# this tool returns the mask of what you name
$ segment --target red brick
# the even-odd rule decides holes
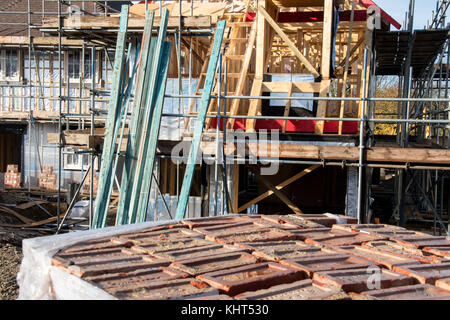
[[[394,267],[394,271],[406,275],[413,277],[423,284],[427,283],[430,284],[435,284],[436,280],[445,278],[450,277],[450,262],[445,263],[435,264],[420,264],[404,266],[398,266]]]
[[[369,269],[365,268],[363,269],[355,269],[341,270],[317,272],[313,274],[313,280],[324,285],[333,285],[343,289],[346,292],[353,292],[358,293],[370,290],[369,285],[376,285],[373,281],[378,276]],[[379,269],[380,271],[378,284],[381,289],[389,288],[399,286],[411,285],[415,282],[413,278],[384,269]]]
[[[184,278],[188,278],[189,275],[181,271],[165,267],[155,267],[153,268],[148,268],[136,270],[130,272],[112,273],[86,277],[85,280],[90,281],[109,293],[113,293],[119,290],[131,290],[148,286],[150,283],[157,281],[165,281]]]
[[[332,229],[328,228],[322,227],[320,228],[309,229],[299,230],[294,230],[288,231],[293,235],[294,235],[297,240],[301,240],[303,241],[307,239],[317,237],[324,236],[328,236]]]
[[[371,242],[363,243],[362,246],[394,254],[403,257],[415,260],[419,262],[426,263],[439,263],[442,261],[438,257],[432,256],[425,256],[421,250],[413,247],[407,246],[390,241],[375,241]]]
[[[262,215],[260,220],[262,221],[255,220],[255,224],[258,225],[259,222],[262,225],[264,225],[264,222],[272,223],[271,224],[272,227],[277,227],[286,230],[304,229],[308,227],[306,224],[302,224],[289,222],[286,220],[282,218],[286,216],[274,215]]]
[[[311,244],[320,245],[335,246],[339,246],[354,245],[361,244],[365,242],[388,239],[382,236],[376,235],[370,235],[362,233],[335,234],[334,233],[335,231],[327,236],[317,237],[310,239],[306,239],[305,242]]]
[[[382,265],[392,270],[394,266],[399,266],[406,265],[417,264],[417,260],[412,259],[391,253],[379,250],[372,248],[357,246],[344,246],[338,248],[346,253],[361,257],[367,260],[374,262],[379,265]]]
[[[298,241],[275,241],[271,242],[259,242],[241,243],[237,243],[234,245],[247,249],[254,251],[252,254],[258,257],[268,260],[279,262],[280,260],[292,258],[316,255],[320,255],[327,254],[327,252],[318,247],[305,244],[304,242]]]
[[[407,231],[407,230],[401,227],[389,225],[381,224],[343,224],[339,225],[333,225],[332,229],[335,230],[343,230],[349,232],[353,232],[364,231],[368,233],[389,232],[396,232]],[[413,233],[415,232],[409,231],[407,232],[409,233]]]
[[[280,263],[291,267],[297,269],[304,271],[308,276],[308,277],[312,277],[315,272],[335,270],[351,269],[366,268],[372,266],[376,266],[376,264],[365,259],[345,254],[328,254],[330,255],[325,255],[313,257],[301,257],[293,259],[289,259],[281,261]]]
[[[409,286],[397,287],[386,289],[376,290],[367,292],[363,292],[362,294],[384,300],[450,300],[450,291],[447,291],[428,284],[420,284]]]
[[[289,268],[289,267],[269,262],[244,266],[221,271],[204,274],[197,277],[197,278],[222,291],[232,296],[248,291],[252,291],[269,288],[279,284],[288,283],[304,279],[304,273],[300,271]]]
[[[131,249],[138,253],[142,253],[152,255],[159,253],[164,253],[177,250],[184,249],[188,249],[200,247],[207,246],[214,244],[214,243],[203,239],[191,238],[180,238],[176,239],[166,238],[168,239],[156,240],[142,243],[138,245],[134,245]]]
[[[284,216],[279,216],[281,220],[285,221],[287,223],[293,224],[301,228],[310,228],[308,229],[317,228],[324,228],[324,226],[320,224],[316,223],[312,221],[306,220],[300,217],[300,215],[282,215]]]
[[[316,223],[322,225],[326,227],[330,227],[331,228],[334,224],[338,223],[337,222],[335,218],[331,218],[325,215],[321,214],[305,214],[297,216],[301,219]]]
[[[201,234],[206,235],[218,235],[227,234],[241,230],[245,230],[251,228],[255,228],[253,221],[249,219],[250,220],[246,220],[233,223],[229,223],[211,226],[199,228],[194,228],[193,231],[195,231]]]
[[[228,253],[239,252],[248,252],[251,250],[247,250],[233,246],[227,245],[216,244],[212,243],[211,245],[197,247],[187,248],[178,250],[174,250],[152,253],[157,258],[173,261],[176,261],[188,259],[199,258],[208,256]]]
[[[258,262],[258,259],[254,256],[250,254],[243,252],[235,252],[231,253],[216,255],[212,255],[203,257],[181,260],[172,263],[170,267],[180,270],[194,276],[197,275],[240,266],[251,264]]]
[[[450,259],[450,247],[424,247],[422,250],[425,252],[441,257],[445,258]]]
[[[71,265],[89,264],[90,263],[96,262],[100,263],[104,261],[106,262],[116,260],[125,260],[130,259],[132,260],[143,256],[128,251],[128,249],[118,248],[112,248],[110,249],[96,250],[92,250],[73,253],[64,253],[62,252],[52,257],[52,264],[55,266],[67,267]]]
[[[450,295],[450,278],[443,278],[445,279],[440,279],[436,281],[435,285],[439,288],[440,288],[449,292]]]
[[[356,218],[355,218],[348,216],[337,214],[339,215],[335,215],[337,216],[341,219],[345,219],[346,220],[346,224],[354,224],[358,223],[358,219]]]
[[[268,289],[264,289],[253,292],[247,292],[237,295],[236,298],[241,300],[345,300],[350,299],[350,297],[343,291],[335,287],[320,286],[316,285],[310,280],[302,280],[293,283],[274,286]]]
[[[203,298],[204,297],[216,295],[219,293],[218,290],[210,287],[205,284],[199,284],[199,281],[192,279],[175,279],[177,280],[163,281],[155,281],[138,288],[119,290],[115,291],[113,294],[120,299],[135,300],[162,300]]]
[[[205,238],[208,240],[215,241],[219,243],[230,244],[234,243],[247,242],[275,241],[290,240],[295,239],[295,236],[288,231],[271,228],[256,228],[254,229],[248,229],[244,231],[236,233],[232,233],[227,235],[211,236],[207,235]]]
[[[156,259],[148,256],[128,256],[127,258],[119,259],[114,259],[107,261],[98,261],[94,260],[89,263],[84,263],[77,265],[70,265],[67,267],[67,271],[75,275],[83,278],[85,277],[104,274],[107,273],[116,273],[129,272],[145,268],[153,268],[167,266],[171,263],[168,261]]]
[[[390,236],[391,240],[392,240],[405,245],[409,245],[417,248],[432,247],[450,247],[450,240],[444,236],[440,237],[421,234],[416,233],[415,235],[402,235]]]
[[[225,294],[219,294],[215,295],[201,296],[199,297],[187,298],[184,300],[210,300],[214,301],[223,300],[235,300],[234,298],[229,296]]]
[[[14,164],[8,164],[7,166],[7,170],[8,174],[9,172],[13,173],[17,173],[19,169],[19,166]]]
[[[221,216],[219,217],[213,217],[191,220],[185,220],[179,221],[183,224],[187,226],[191,229],[208,227],[218,225],[241,222],[250,219],[246,216]]]
[[[131,241],[134,243],[139,244],[149,242],[159,241],[163,241],[169,239],[176,239],[192,237],[195,238],[203,238],[203,236],[195,232],[188,229],[182,228],[166,228],[162,230],[154,230],[141,232],[133,234],[121,235],[116,238],[122,240]]]
[[[114,242],[109,238],[100,238],[102,239],[89,240],[79,244],[74,245],[61,251],[63,253],[76,253],[88,251],[94,251],[107,249],[118,248],[129,248],[134,244],[130,241],[126,241]]]

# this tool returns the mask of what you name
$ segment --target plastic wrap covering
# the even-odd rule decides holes
[[[104,291],[66,272],[59,270],[51,265],[51,258],[60,250],[80,242],[111,236],[123,233],[132,232],[159,225],[163,225],[173,223],[173,221],[165,221],[163,222],[147,222],[138,224],[115,227],[111,227],[97,230],[81,231],[72,233],[27,239],[23,241],[23,259],[17,279],[20,288],[19,293],[18,300],[86,299],[116,299]]]

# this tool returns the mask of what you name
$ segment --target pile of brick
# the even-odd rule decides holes
[[[21,174],[19,171],[18,165],[14,165],[10,164],[8,165],[7,166],[7,171],[4,175],[4,188],[7,189],[16,189],[20,188],[21,180]]]
[[[40,174],[39,183],[40,188],[46,189],[49,190],[56,190],[57,188],[57,176],[54,172],[53,174],[54,169],[53,166],[43,166],[43,170]]]
[[[53,257],[52,264],[100,288],[119,299],[209,299],[213,300],[248,299],[305,300],[414,299],[450,299],[450,239],[446,237],[436,237],[395,226],[378,224],[370,225],[358,225],[354,220],[340,216],[316,215],[234,215],[181,221],[136,232],[82,242],[62,250]]]
[[[89,173],[85,180],[84,184],[83,185],[83,192],[89,192],[91,183],[91,174]],[[98,193],[97,192],[98,186],[98,178],[97,178],[95,170],[94,169],[93,190],[94,194]]]

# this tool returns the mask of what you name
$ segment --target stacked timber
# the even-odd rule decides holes
[[[14,189],[20,188],[21,180],[21,173],[19,172],[18,165],[14,165],[10,164],[8,165],[7,166],[7,171],[4,175],[4,186],[5,188]]]
[[[40,188],[46,189],[49,190],[56,190],[57,188],[57,175],[53,173],[53,166],[44,166],[39,178],[39,184]]]

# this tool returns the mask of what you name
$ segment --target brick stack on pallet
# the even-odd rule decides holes
[[[43,170],[40,174],[39,183],[40,188],[42,188],[48,190],[56,190],[57,188],[57,175],[53,173],[54,169],[53,166],[45,166],[44,165]]]
[[[53,257],[52,264],[100,288],[118,299],[211,299],[215,300],[252,299],[308,300],[333,299],[337,300],[382,299],[450,299],[450,239],[446,237],[436,237],[394,226],[384,225],[357,225],[351,218],[331,215],[233,215],[176,222],[130,233],[81,242],[74,246],[63,249]]]
[[[91,175],[89,172],[87,176],[83,185],[83,192],[89,192],[90,188],[91,180]],[[96,172],[94,169],[94,177],[93,182],[94,180],[93,187],[93,193],[95,194],[97,193],[98,185],[98,177],[96,176]]]
[[[21,180],[21,174],[19,171],[18,165],[14,165],[10,164],[8,165],[7,166],[7,171],[4,175],[4,185],[5,189],[16,189],[20,188]]]

